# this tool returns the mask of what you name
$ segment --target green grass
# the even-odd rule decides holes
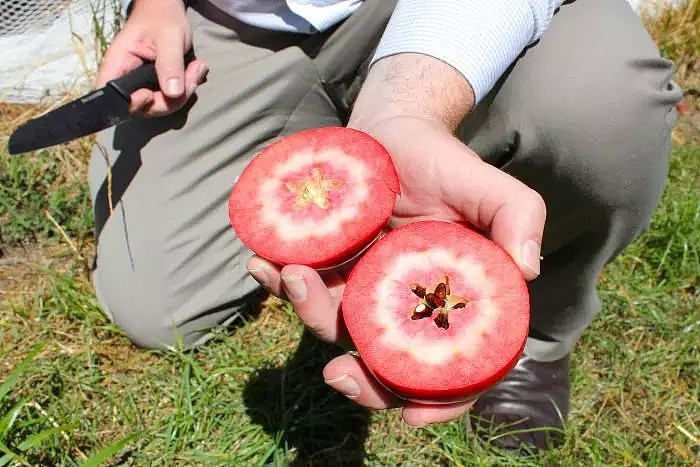
[[[87,263],[93,247],[92,221],[84,178],[89,141],[14,160],[0,153],[0,464],[23,465],[371,465],[629,465],[658,466],[697,465],[700,461],[700,199],[700,137],[696,113],[682,118],[673,152],[668,186],[648,230],[607,269],[599,284],[604,311],[584,336],[572,359],[573,404],[565,443],[560,449],[525,460],[512,458],[490,448],[486,442],[466,438],[461,420],[414,430],[403,425],[397,411],[367,412],[324,386],[320,368],[339,350],[322,344],[307,335],[287,303],[270,299],[239,323],[232,332],[218,336],[195,352],[152,352],[136,349],[100,312],[87,276]],[[690,63],[682,67],[690,82],[698,81]],[[684,18],[664,18],[667,24],[683,24]],[[681,46],[668,47],[664,50],[689,50]]]
[[[56,227],[56,222],[71,238],[84,237],[90,233],[92,226],[92,218],[91,211],[85,207],[89,204],[88,192],[80,165],[64,157],[58,157],[50,151],[41,151],[32,157],[26,158],[6,158],[0,166],[0,243],[12,244],[42,241],[59,238],[61,233]]]
[[[11,265],[32,286],[8,298],[0,320],[0,359],[9,372],[39,342],[44,347],[7,394],[0,394],[0,418],[16,411],[13,424],[0,435],[1,449],[19,455],[29,465],[76,465],[115,442],[137,434],[114,459],[133,465],[205,464],[210,465],[286,465],[295,460],[327,466],[361,461],[371,465],[462,465],[523,464],[490,449],[487,444],[465,439],[461,421],[415,430],[403,426],[396,412],[367,413],[326,388],[319,373],[324,362],[337,352],[307,336],[287,304],[270,300],[229,335],[221,335],[196,352],[157,353],[137,350],[101,315],[80,261],[70,247],[60,245],[44,252],[36,261]],[[669,185],[649,230],[607,269],[600,285],[605,310],[583,339],[573,358],[573,407],[564,447],[529,461],[532,465],[689,465],[700,456],[700,349],[700,322],[698,284],[700,269],[700,205],[697,195],[700,166],[700,144],[693,143],[674,149]],[[38,445],[26,448],[28,438],[51,429]],[[83,218],[88,207],[82,202],[73,214]],[[2,164],[35,164],[31,157]]]

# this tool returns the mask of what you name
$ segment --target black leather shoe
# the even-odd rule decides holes
[[[563,427],[568,415],[570,391],[569,378],[569,356],[553,362],[539,362],[523,355],[510,373],[494,387],[480,396],[468,416],[468,427],[479,437],[500,448],[525,453],[556,447],[563,439]]]

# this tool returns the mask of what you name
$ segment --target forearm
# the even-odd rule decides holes
[[[386,119],[396,117],[414,117],[426,119],[442,125],[452,132],[476,104],[472,87],[456,69],[444,62],[427,55],[415,53],[401,53],[378,60],[371,68],[355,103],[351,119],[350,126],[361,128],[370,126],[375,119]]]
[[[435,0],[428,2],[421,0],[399,0],[396,8],[373,59],[364,94],[385,105],[407,109],[442,120],[450,126],[455,126],[492,88],[500,77],[523,50],[527,46],[535,41],[544,33],[556,9],[564,0]]]

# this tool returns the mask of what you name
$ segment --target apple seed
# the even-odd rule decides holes
[[[449,323],[448,316],[450,311],[463,308],[467,305],[468,299],[457,295],[450,295],[449,278],[446,274],[436,285],[433,292],[428,293],[426,287],[418,283],[411,283],[409,286],[410,290],[422,301],[411,310],[411,319],[416,320],[431,317],[435,311],[437,314],[434,319],[435,324],[440,328],[445,329],[449,329]]]

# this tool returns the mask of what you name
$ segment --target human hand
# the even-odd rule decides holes
[[[527,279],[534,279],[539,271],[539,249],[545,217],[544,204],[537,194],[512,177],[485,163],[441,125],[427,119],[408,116],[392,116],[386,119],[373,119],[371,124],[361,128],[383,143],[392,155],[401,183],[401,195],[397,201],[391,221],[392,226],[396,227],[419,220],[442,219],[468,223],[480,229],[510,253]],[[280,268],[256,256],[249,261],[248,268],[252,275],[274,295],[290,300],[303,323],[319,338],[347,349],[353,348],[339,310],[345,283],[343,276],[335,272],[320,274],[308,267],[291,265]],[[324,379],[332,386],[362,406],[373,409],[402,407],[402,415],[407,424],[415,426],[451,420],[467,412],[472,404],[426,405],[405,401],[395,396],[378,383],[358,357],[347,354],[330,361],[323,370]]]
[[[478,155],[456,138],[440,123],[424,117],[409,115],[393,115],[385,118],[378,117],[354,127],[369,134],[382,143],[392,156],[401,185],[401,195],[397,200],[390,223],[395,228],[417,220],[438,219],[466,223],[479,230],[508,252],[519,267],[526,281],[538,277],[540,270],[540,252],[546,214],[546,208],[541,196],[518,180],[497,168],[482,161]]]
[[[203,82],[209,69],[204,61],[195,58],[185,69],[184,55],[192,47],[192,34],[182,0],[135,0],[134,7],[122,30],[118,33],[105,55],[98,73],[96,85],[101,88],[107,81],[119,77],[136,68],[146,61],[154,61],[159,84],[161,90],[155,91],[140,88],[131,94],[130,111],[134,114],[149,117],[155,117],[169,114],[181,108],[193,94],[197,86]]]
[[[466,223],[479,229],[511,255],[526,279],[531,280],[539,275],[540,249],[546,213],[545,205],[539,194],[506,173],[485,163],[469,148],[452,135],[464,112],[441,104],[434,87],[426,93],[431,99],[416,100],[412,95],[421,94],[411,85],[417,81],[401,73],[403,64],[393,67],[396,61],[386,59],[375,64],[375,71],[370,73],[357,101],[348,126],[366,132],[384,145],[392,156],[401,184],[401,194],[396,204],[390,223],[396,227],[418,220],[437,219]],[[274,295],[290,300],[303,323],[320,339],[348,348],[352,346],[340,312],[340,302],[345,284],[342,276],[336,273],[326,273],[322,276],[312,269],[297,265],[289,265],[281,269],[256,256],[247,265],[252,275]],[[323,372],[325,380],[333,387],[363,406],[374,409],[401,407],[404,420],[414,426],[451,420],[465,414],[473,404],[423,405],[399,399],[380,385],[359,358],[348,354],[336,358],[327,364]],[[424,57],[396,57],[397,62],[408,60],[407,74],[414,72],[421,78],[419,86],[428,86],[429,77],[438,77],[437,84],[442,87],[452,79],[463,87],[463,79],[448,70],[448,76],[440,75],[443,65],[426,56],[427,64],[421,63]],[[451,96],[448,90],[441,102],[457,102],[468,111],[473,103],[463,89],[457,89]],[[389,84],[398,77],[398,85]],[[436,64],[438,70],[428,69]]]
[[[420,54],[399,54],[378,61],[370,71],[355,104],[348,126],[363,131],[372,136],[385,146],[392,158],[401,184],[401,193],[394,210],[390,225],[397,227],[416,220],[437,219],[466,223],[478,229],[509,253],[527,280],[535,279],[540,273],[540,253],[546,215],[546,205],[538,193],[507,173],[482,161],[477,154],[454,136],[455,129],[467,116],[474,106],[474,95],[471,86],[457,71],[439,60]]]

